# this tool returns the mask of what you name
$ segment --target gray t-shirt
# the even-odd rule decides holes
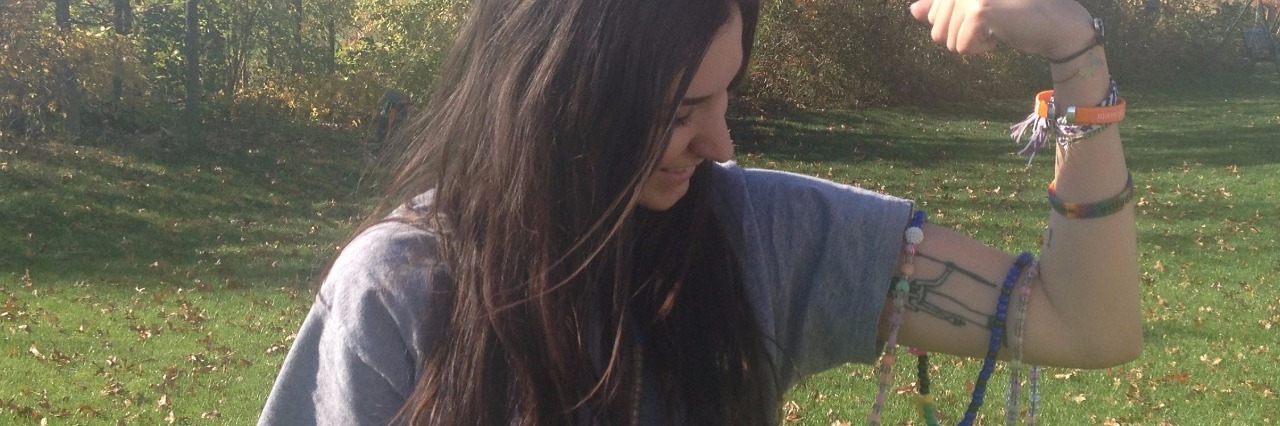
[[[876,339],[879,315],[886,297],[911,205],[907,201],[806,176],[774,171],[746,169],[731,163],[715,166],[711,199],[744,270],[744,283],[763,333],[777,345],[768,345],[783,390],[805,376],[848,362],[870,363],[877,354]],[[414,388],[426,345],[431,344],[430,331],[442,321],[441,313],[425,310],[432,291],[449,280],[436,266],[435,238],[429,232],[399,222],[383,222],[364,231],[344,249],[328,275],[286,359],[258,424],[387,424]],[[642,424],[666,424],[669,420],[656,421],[662,411],[655,387],[645,385],[641,400]]]

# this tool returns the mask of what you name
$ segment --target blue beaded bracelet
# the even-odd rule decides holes
[[[990,338],[988,351],[974,388],[969,406],[958,425],[963,426],[971,426],[983,402],[987,383],[993,371],[1004,331],[1010,297],[1023,269],[1035,259],[1030,252],[1022,252],[1008,272],[1001,289],[1001,293],[997,302],[995,316],[990,327]]]

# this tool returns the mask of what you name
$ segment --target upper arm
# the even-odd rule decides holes
[[[914,271],[909,278],[909,286],[899,340],[904,345],[918,347],[932,351],[975,357],[985,356],[990,338],[989,326],[994,317],[997,299],[1008,271],[1015,261],[1014,257],[950,230],[927,223],[922,226],[926,238],[917,246],[917,253],[911,261]],[[886,310],[892,309],[892,304],[886,304]],[[882,320],[882,329],[888,325]]]
[[[262,416],[260,423],[317,424],[385,424],[393,418],[415,386],[428,330],[432,328],[433,312],[427,309],[431,295],[428,284],[439,279],[430,261],[431,243],[394,225],[372,228],[350,243],[331,269],[286,359]]]
[[[283,365],[260,419],[259,424],[386,424],[400,408],[407,395],[403,386],[390,379],[391,375],[411,376],[415,367],[405,356],[395,356],[405,346],[402,340],[389,333],[363,333],[332,317],[327,305],[318,300],[301,329]],[[367,320],[356,324],[372,326]]]
[[[914,271],[909,280],[909,288],[899,340],[901,344],[933,351],[972,357],[985,357],[991,337],[990,325],[995,318],[998,297],[1017,256],[994,249],[969,237],[936,225],[924,224],[925,236],[913,261]],[[1063,308],[1053,301],[1064,296],[1047,292],[1047,285],[1057,285],[1059,291],[1085,293],[1066,279],[1047,284],[1041,275],[1031,275],[1031,290],[1025,311],[1015,290],[1007,306],[1000,356],[1008,359],[1010,335],[1021,322],[1023,329],[1023,360],[1034,364],[1083,368],[1090,368],[1116,364],[1109,358],[1124,359],[1124,354],[1099,354],[1095,346],[1079,342],[1091,340],[1097,331],[1073,325],[1077,316],[1090,314]],[[882,332],[889,327],[885,319],[893,304],[887,303],[881,321]],[[1029,275],[1023,271],[1015,285],[1024,285]],[[1107,298],[1108,294],[1087,294],[1080,297]],[[1019,320],[1019,312],[1025,312],[1025,320]]]
[[[753,170],[743,175],[741,192],[732,192],[733,199],[727,202],[742,212],[742,223],[733,222],[744,241],[741,256],[745,280],[759,315],[762,329],[776,346],[780,378],[786,383],[799,377],[849,362],[872,362],[877,352],[876,339],[878,316],[896,259],[902,228],[909,216],[910,205],[907,201],[808,177],[769,171]]]

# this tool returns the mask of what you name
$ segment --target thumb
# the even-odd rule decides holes
[[[920,0],[910,4],[910,11],[914,18],[922,22],[928,22],[929,15],[929,11],[932,7],[934,0]]]

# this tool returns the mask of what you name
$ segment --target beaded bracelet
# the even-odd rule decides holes
[[[978,410],[984,402],[986,385],[992,373],[1004,331],[1009,299],[1021,273],[1028,265],[1034,263],[1034,257],[1028,252],[1022,252],[1011,267],[1001,288],[1001,293],[998,299],[996,309],[996,317],[991,324],[991,337],[988,351],[971,397],[971,401],[962,419],[958,424],[966,426],[971,425],[975,418]],[[917,356],[917,381],[919,385],[919,395],[916,400],[916,406],[927,426],[939,426],[938,417],[930,394],[928,373],[929,363],[927,352],[912,347],[909,351]]]
[[[1100,119],[1094,120],[1079,120],[1079,115],[1087,115],[1084,109],[1068,106],[1061,111],[1065,114],[1059,115],[1051,91],[1041,92],[1037,97],[1036,105],[1033,111],[1025,120],[1010,127],[1010,137],[1016,142],[1027,136],[1027,142],[1018,154],[1027,154],[1029,166],[1037,150],[1044,147],[1052,137],[1057,144],[1065,150],[1074,142],[1092,137],[1116,122],[1123,120],[1125,103],[1119,96],[1118,86],[1113,78],[1110,82],[1108,93],[1099,105],[1100,108],[1108,108],[1105,112],[1097,114]]]
[[[904,233],[904,259],[899,271],[899,277],[896,281],[892,290],[894,308],[890,318],[890,329],[880,361],[879,371],[879,383],[877,396],[867,420],[870,426],[880,426],[883,409],[888,392],[892,385],[892,368],[895,362],[896,343],[902,321],[906,298],[909,288],[909,278],[914,272],[914,258],[917,251],[917,245],[923,241],[924,235],[921,227],[926,219],[923,211],[916,211],[911,219],[908,227]]]
[[[958,425],[963,426],[971,426],[976,417],[978,411],[984,402],[984,397],[987,383],[992,373],[1004,331],[1010,297],[1014,286],[1021,275],[1021,271],[1033,261],[1034,257],[1028,252],[1022,252],[1010,269],[1002,285],[996,308],[995,316],[990,327],[990,340],[987,354],[975,385],[969,406]]]
[[[917,372],[918,394],[916,398],[916,408],[927,426],[938,426],[939,422],[935,406],[933,402],[930,390],[930,381],[928,373],[929,369],[929,359],[927,351],[917,348],[909,348],[909,352],[917,356]]]
[[[1028,398],[1028,409],[1025,421],[1026,425],[1034,425],[1038,424],[1038,413],[1041,396],[1040,391],[1040,367],[1036,365],[1032,365],[1029,369],[1028,374],[1029,391]]]
[[[1052,209],[1065,217],[1073,219],[1083,219],[1103,217],[1119,212],[1129,203],[1135,193],[1131,172],[1127,179],[1124,189],[1116,195],[1105,200],[1091,203],[1075,203],[1061,201],[1056,192],[1056,179],[1048,185],[1048,200]]]
[[[1027,268],[1023,282],[1017,289],[1019,306],[1015,326],[1012,333],[1010,345],[1012,354],[1009,366],[1009,391],[1006,401],[1005,420],[1006,426],[1011,426],[1017,423],[1021,398],[1022,349],[1024,341],[1023,337],[1028,303],[1031,292],[1032,283],[1038,273],[1038,262],[1034,262]]]

